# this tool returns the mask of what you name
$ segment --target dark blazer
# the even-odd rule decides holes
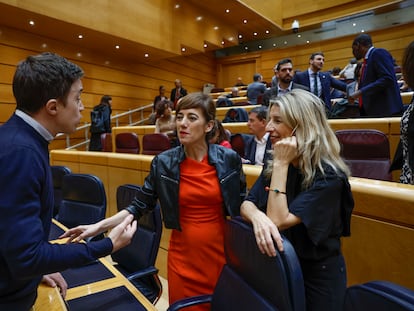
[[[331,76],[331,74],[327,72],[319,72],[319,76],[322,88],[321,98],[324,102],[328,110],[332,109],[331,108],[331,101],[330,88],[332,87],[340,90],[346,92],[346,83],[339,80]],[[308,70],[304,70],[306,71],[296,73],[293,79],[294,82],[305,86],[310,89],[310,79]]]
[[[403,105],[394,70],[393,59],[390,53],[384,49],[378,48],[374,48],[370,53],[359,85],[359,89],[362,93],[362,108],[361,115],[364,115],[372,117],[382,117],[401,114],[403,110]]]
[[[175,88],[171,90],[170,99],[174,104],[176,102],[176,88]],[[180,98],[185,96],[186,94],[187,96],[187,90],[182,87],[180,89],[180,96],[177,100]]]
[[[278,95],[278,87],[277,85],[274,87],[269,88],[271,89],[266,90],[263,96],[263,100],[262,105],[269,106],[269,102],[271,98],[279,96]],[[297,88],[309,91],[309,88],[303,85],[295,83],[292,84],[292,89],[297,89]]]
[[[136,197],[128,208],[126,209],[138,219],[154,208],[158,199],[162,211],[163,221],[166,228],[181,230],[179,218],[179,199],[180,177],[180,163],[185,160],[185,155],[183,146],[179,146],[165,151],[154,157],[152,161],[149,174],[145,179],[144,184],[137,193]],[[234,150],[215,144],[208,144],[208,158],[209,164],[215,166],[223,200],[223,210],[230,216],[236,216],[240,214],[240,205],[246,194],[246,180],[243,171],[240,157]]]
[[[256,164],[255,162],[255,158],[257,143],[255,139],[255,135],[246,135],[244,136],[245,140],[245,159],[250,161],[250,164]],[[264,164],[265,162],[267,150],[271,149],[272,147],[271,141],[270,141],[269,137],[268,137],[266,145],[266,150],[264,154],[264,157],[262,161]]]

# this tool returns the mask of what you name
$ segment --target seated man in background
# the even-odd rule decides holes
[[[267,150],[271,149],[271,143],[269,139],[269,133],[266,132],[267,118],[267,107],[263,106],[259,107],[256,107],[249,111],[249,116],[247,124],[250,134],[245,142],[245,159],[244,163],[252,164],[257,165],[263,165]]]
[[[239,91],[238,87],[232,87],[231,93],[229,94],[224,95],[220,95],[217,100],[216,105],[218,107],[232,106],[233,105],[233,101],[232,103],[231,98],[239,97]]]

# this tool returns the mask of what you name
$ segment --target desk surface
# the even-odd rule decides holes
[[[111,304],[111,307],[118,305],[117,301],[124,303],[129,303],[130,306],[134,305],[134,310],[152,310],[156,311],[156,309],[137,288],[130,283],[107,259],[101,258],[96,264],[101,266],[100,268],[106,269],[111,276],[102,280],[94,281],[78,286],[71,287],[67,290],[66,303],[61,297],[57,288],[52,288],[42,283],[38,289],[38,297],[34,306],[34,311],[55,311],[68,310],[67,303],[72,311],[76,306],[81,304],[85,307],[88,303],[88,297],[92,297],[89,301],[95,299],[100,305],[96,305],[96,302],[93,302],[96,310],[105,310],[105,303]],[[64,230],[67,229],[55,220],[53,220],[54,231],[60,228]],[[66,239],[61,240],[53,240],[52,243],[65,243]],[[70,272],[77,269],[70,269],[65,271],[66,274],[72,273]],[[125,307],[119,306],[120,310]],[[80,268],[85,270],[85,266]],[[88,276],[86,272],[84,277]]]

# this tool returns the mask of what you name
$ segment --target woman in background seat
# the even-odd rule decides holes
[[[215,118],[214,126],[211,132],[209,143],[216,144],[226,147],[231,149],[232,147],[229,141],[229,138],[220,120],[216,119]]]
[[[110,229],[131,213],[137,218],[154,208],[158,199],[161,207],[165,228],[172,229],[168,254],[168,279],[170,304],[182,298],[212,293],[225,261],[224,250],[224,227],[226,215],[234,216],[239,215],[240,204],[245,194],[245,182],[239,155],[232,150],[215,144],[209,144],[210,133],[214,126],[216,107],[211,97],[201,93],[191,93],[182,98],[177,105],[176,114],[177,131],[181,145],[163,152],[153,158],[149,174],[146,178],[142,187],[129,207],[113,216],[93,225],[77,227],[66,232],[64,236],[69,236],[74,240],[82,239]],[[208,306],[194,308],[190,310],[209,310]]]

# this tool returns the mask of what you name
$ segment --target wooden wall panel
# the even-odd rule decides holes
[[[110,60],[105,56],[89,50],[83,50],[80,57],[77,53],[82,49],[78,47],[2,26],[0,26],[1,35],[0,40],[0,104],[14,104],[15,102],[12,92],[12,79],[17,63],[30,55],[34,55],[47,50],[60,54],[82,67],[85,73],[83,80],[84,89],[82,100],[85,107],[82,122],[90,121],[89,113],[93,106],[98,104],[102,95],[107,94],[113,96],[113,114],[151,104],[158,91],[159,85],[166,86],[168,96],[174,85],[174,80],[178,78],[182,80],[184,87],[190,92],[201,91],[205,83],[216,83],[216,62],[212,53],[206,53],[178,56],[171,59],[144,63],[138,61],[134,62],[114,58]],[[0,123],[6,122],[14,108],[0,109]],[[147,115],[152,111],[148,110]]]

